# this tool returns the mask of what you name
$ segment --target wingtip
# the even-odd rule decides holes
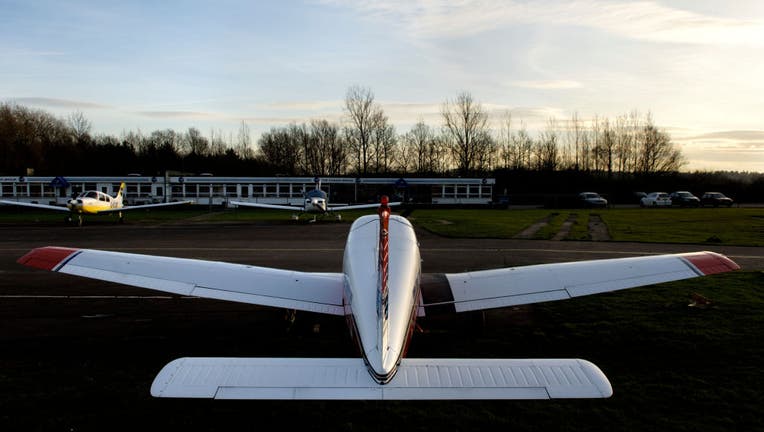
[[[577,359],[583,370],[600,393],[600,397],[605,398],[610,398],[613,394],[612,385],[607,377],[597,365],[587,360],[581,359]]]
[[[52,271],[68,258],[79,251],[79,249],[51,246],[47,246],[34,249],[29,252],[17,260],[18,263],[27,266],[44,270]]]
[[[732,260],[724,255],[718,253],[707,251],[691,253],[681,255],[684,259],[690,263],[704,275],[708,275],[732,271],[741,269],[740,266]]]

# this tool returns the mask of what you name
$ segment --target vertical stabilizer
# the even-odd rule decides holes
[[[389,253],[389,223],[390,209],[388,205],[389,201],[388,196],[382,196],[380,205],[378,211],[380,219],[379,239],[378,278],[377,312],[378,320],[378,346],[383,358],[387,355],[388,341],[388,275]]]
[[[115,199],[116,201],[116,207],[119,208],[123,207],[123,199],[125,188],[125,184],[123,181],[121,184],[118,192]]]

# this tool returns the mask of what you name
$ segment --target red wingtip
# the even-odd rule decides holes
[[[79,249],[51,246],[34,249],[29,252],[16,261],[20,264],[45,270],[52,270],[70,256]]]
[[[723,255],[717,253],[705,251],[705,252],[682,254],[682,257],[688,261],[705,275],[720,273],[737,270],[739,270],[740,266],[729,258]]]

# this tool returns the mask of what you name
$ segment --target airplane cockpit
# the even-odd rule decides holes
[[[98,191],[94,191],[85,191],[79,194],[75,199],[81,199],[86,198],[100,200],[98,201],[111,202],[112,198],[108,195]]]
[[[311,190],[306,193],[306,198],[321,198],[326,199],[327,195],[323,190],[317,189],[313,189],[315,190]]]

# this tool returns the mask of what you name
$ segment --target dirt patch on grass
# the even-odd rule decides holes
[[[552,217],[552,215],[549,215],[544,218],[538,221],[526,228],[512,238],[519,239],[529,239],[533,238],[536,233],[542,228],[548,224]]]
[[[567,238],[572,228],[572,226],[576,221],[579,216],[575,213],[571,213],[561,226],[559,231],[552,238],[552,240],[557,241],[563,240],[563,239]]]
[[[604,222],[601,217],[597,214],[590,214],[589,218],[588,227],[589,235],[592,241],[607,241],[611,240],[607,225]]]

